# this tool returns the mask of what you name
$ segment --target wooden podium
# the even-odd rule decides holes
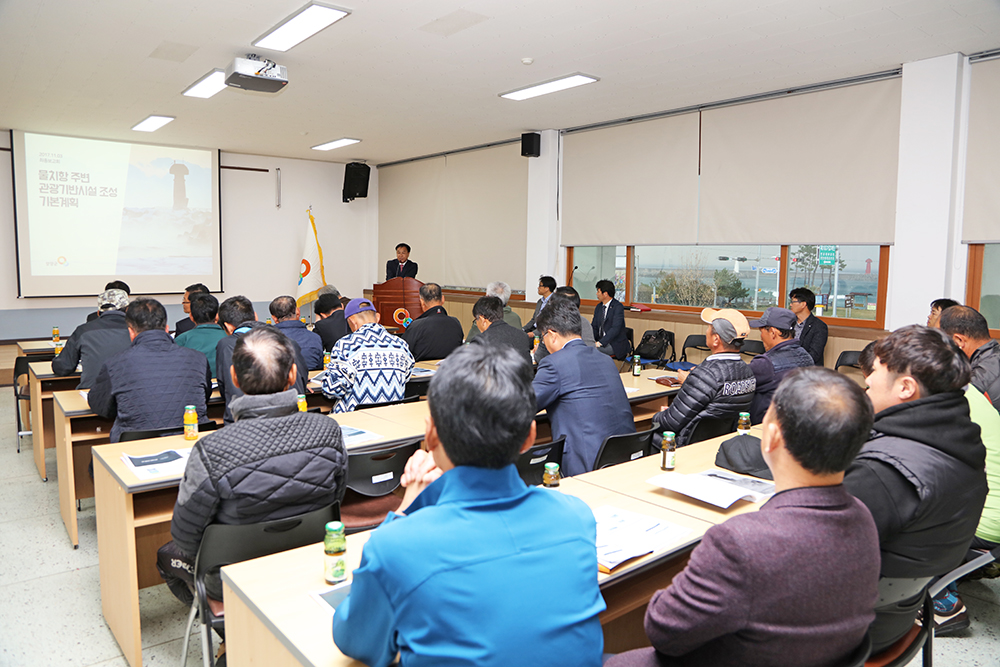
[[[381,323],[385,326],[390,327],[397,326],[393,317],[394,312],[399,308],[405,308],[413,320],[423,313],[419,298],[419,290],[423,283],[413,278],[407,277],[403,278],[397,277],[384,282],[373,285],[373,304],[381,317]]]

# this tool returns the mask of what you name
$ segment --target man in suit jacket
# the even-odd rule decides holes
[[[607,436],[635,432],[634,419],[621,378],[613,361],[582,342],[580,334],[582,326],[578,308],[565,298],[552,299],[539,316],[537,326],[551,354],[539,364],[534,383],[538,410],[546,409],[551,424],[552,438],[566,436],[562,472],[569,477],[592,470],[600,447]]]
[[[816,365],[824,366],[824,352],[828,337],[828,325],[812,314],[816,299],[812,291],[806,288],[795,288],[789,294],[789,308],[797,316],[797,322],[795,326],[795,337],[806,351],[810,353]]]
[[[475,319],[475,325],[479,333],[472,341],[477,344],[505,347],[509,347],[515,350],[530,366],[531,362],[531,339],[524,335],[523,331],[508,324],[504,319],[504,313],[502,301],[494,296],[484,296],[477,301],[473,308],[473,315]]]
[[[691,555],[687,566],[666,589],[655,594],[647,607],[645,629],[653,647],[617,655],[604,664],[610,667],[682,665],[796,665],[800,667],[843,664],[861,644],[874,614],[880,563],[878,532],[869,510],[843,487],[845,471],[865,442],[873,422],[873,410],[863,391],[854,381],[827,369],[810,367],[795,370],[783,380],[763,421],[761,452],[774,477],[776,494],[757,512],[736,516],[709,529]]]
[[[562,286],[555,289],[554,298],[565,298],[569,300],[579,309],[581,301],[578,292],[572,286]],[[593,329],[590,322],[581,313],[581,337],[584,343],[590,347],[596,347],[593,335]],[[544,342],[540,341],[538,346],[535,350],[534,355],[536,363],[541,363],[542,360],[549,355],[549,351]]]
[[[554,278],[550,276],[540,276],[537,292],[540,297],[537,303],[532,317],[527,324],[524,325],[523,330],[528,333],[534,332],[536,328],[536,319],[548,302],[556,287],[556,282]]]
[[[629,353],[629,346],[625,329],[624,307],[618,300],[614,298],[615,290],[614,284],[609,280],[601,280],[596,284],[597,296],[601,303],[595,309],[592,325],[596,346],[601,352],[620,360],[625,359]]]
[[[195,328],[197,325],[191,316],[190,301],[193,295],[199,293],[210,293],[208,287],[201,283],[198,283],[187,286],[185,290],[182,301],[182,307],[186,317],[176,322],[175,327],[175,336],[180,335]]]
[[[410,262],[408,259],[410,252],[410,246],[405,243],[401,243],[396,246],[396,259],[388,261],[386,267],[386,281],[398,277],[405,277],[416,278],[418,267],[417,262]]]

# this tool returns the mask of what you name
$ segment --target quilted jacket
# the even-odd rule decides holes
[[[718,353],[710,356],[692,370],[667,410],[654,414],[653,425],[660,430],[670,430],[676,433],[678,446],[688,445],[692,434],[700,419],[731,416],[735,421],[740,411],[749,411],[756,385],[755,377],[748,364],[741,359],[739,353]]]
[[[98,375],[88,397],[89,405],[94,412],[106,418],[115,420],[110,435],[111,442],[118,442],[122,431],[183,427],[183,414],[186,405],[195,405],[200,422],[207,420],[206,403],[211,391],[211,377],[208,363],[204,355],[197,351],[177,346],[166,332],[161,330],[149,330],[138,334],[129,348],[107,360]]]
[[[231,404],[234,399],[245,394],[233,383],[230,371],[235,344],[240,336],[254,328],[272,326],[258,321],[249,321],[241,324],[235,329],[233,334],[219,340],[216,346],[216,378],[220,394],[226,405],[224,413],[224,422],[228,424],[233,422],[233,416],[231,410]],[[297,342],[292,340],[296,355],[297,377],[294,387],[298,394],[305,394],[308,375],[308,368]]]
[[[52,372],[63,376],[73,374],[78,363],[82,365],[81,380],[77,388],[86,389],[92,387],[101,368],[107,359],[128,348],[131,344],[123,310],[109,310],[99,317],[76,328],[62,351],[52,362]]]
[[[245,395],[234,400],[231,405],[236,422],[205,436],[194,445],[181,483],[171,526],[171,534],[176,545],[194,561],[206,527],[211,523],[244,524],[295,516],[342,500],[346,487],[347,455],[340,428],[334,419],[319,414],[298,412],[296,389],[265,395]]]
[[[972,371],[972,377],[971,384],[984,394],[1000,412],[1000,344],[995,340],[991,340],[976,350],[971,357]]]

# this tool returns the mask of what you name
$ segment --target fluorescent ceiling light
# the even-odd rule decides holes
[[[312,147],[313,150],[326,151],[354,144],[359,143],[361,140],[350,138],[343,138]]]
[[[174,117],[152,115],[131,128],[133,131],[154,132],[175,119]]]
[[[288,18],[251,44],[256,47],[283,52],[288,50],[337,21],[348,15],[349,11],[312,2]]]
[[[595,82],[599,80],[599,78],[577,73],[569,76],[501,94],[500,97],[513,100],[519,101],[542,95],[556,92],[570,88]]]
[[[227,88],[225,81],[225,72],[221,69],[216,69],[203,77],[183,92],[183,95],[193,97],[207,99]]]

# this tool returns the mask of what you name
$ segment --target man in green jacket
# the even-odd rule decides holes
[[[205,355],[209,363],[212,377],[216,379],[216,345],[219,340],[227,336],[226,331],[216,323],[219,307],[218,300],[213,295],[206,293],[192,294],[190,300],[190,315],[196,327],[179,335],[174,339],[177,345],[199,351]]]

